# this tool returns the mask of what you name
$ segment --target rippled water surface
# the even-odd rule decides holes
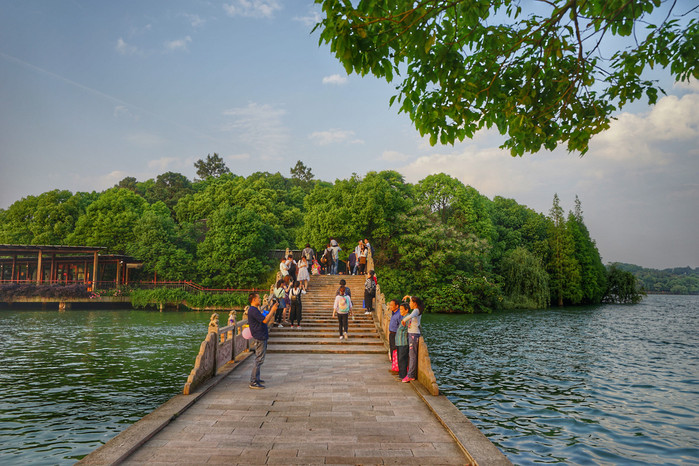
[[[165,313],[127,310],[121,311],[0,311],[0,464],[72,464],[182,390],[207,329],[210,314],[197,312]]]
[[[443,392],[516,464],[553,463],[584,464],[699,464],[699,297],[671,296],[649,296],[641,305],[512,312],[473,316],[426,315],[423,324],[435,372]],[[72,464],[182,390],[208,325],[209,314],[193,312],[165,313],[142,311],[0,311],[0,464]]]
[[[607,305],[596,307],[511,312],[472,316],[427,315],[423,325],[435,373],[442,391],[516,464],[552,463],[586,464],[699,464],[699,296],[653,296],[634,306]]]

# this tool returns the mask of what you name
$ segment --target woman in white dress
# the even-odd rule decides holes
[[[303,289],[307,290],[309,279],[310,281],[309,266],[306,257],[302,257],[298,265],[298,275],[297,280],[300,282]]]

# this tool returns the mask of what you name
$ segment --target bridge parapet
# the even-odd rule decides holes
[[[218,327],[219,314],[215,313],[211,316],[207,336],[200,346],[200,349],[195,361],[195,365],[190,374],[184,387],[183,394],[188,395],[205,382],[216,375],[218,371],[231,361],[235,361],[238,356],[249,351],[250,341],[242,336],[242,329],[247,323],[247,319],[236,321],[235,311],[229,311],[228,326]]]

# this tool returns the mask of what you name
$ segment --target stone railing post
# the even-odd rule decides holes
[[[370,249],[368,249],[367,252],[367,260],[365,272],[368,274],[370,270],[375,270],[375,266],[373,258],[373,256]]]
[[[199,352],[196,358],[194,367],[190,373],[184,388],[183,393],[186,395],[190,394],[194,389],[202,383],[215,375],[216,371],[216,347],[218,343],[218,313],[213,313],[210,319],[207,336],[200,346]]]

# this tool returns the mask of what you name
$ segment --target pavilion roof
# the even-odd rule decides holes
[[[0,255],[27,254],[38,254],[39,252],[53,254],[85,254],[103,251],[107,248],[105,247],[75,246],[57,245],[16,245],[0,244]]]

